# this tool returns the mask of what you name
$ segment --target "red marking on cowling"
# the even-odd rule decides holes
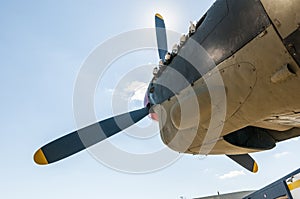
[[[150,113],[149,116],[152,120],[159,121],[158,115],[155,113]],[[147,93],[145,93],[144,102],[144,106],[148,106],[146,105],[149,103],[149,99]]]

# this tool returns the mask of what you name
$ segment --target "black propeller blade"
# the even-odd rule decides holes
[[[109,118],[76,131],[66,135],[51,142],[47,144],[38,150],[34,155],[34,161],[38,164],[44,165],[52,163],[58,161],[74,154],[95,144],[106,139],[107,138],[114,135],[123,130],[136,123],[142,119],[149,114],[149,110],[150,106],[127,113],[122,114],[114,117]]]
[[[258,166],[254,159],[248,154],[243,154],[239,155],[227,155],[228,157],[245,168],[246,169],[250,171],[251,172],[256,173],[258,170]]]
[[[51,142],[40,148],[34,155],[34,161],[38,164],[44,165],[55,162],[70,156],[91,146],[99,142],[104,140],[109,137],[116,134],[121,131],[136,123],[149,114],[150,104],[146,107],[138,110],[123,114],[104,120],[81,129],[66,135]],[[167,40],[165,26],[164,21],[161,15],[156,14],[155,18],[157,41],[159,52],[160,59],[164,60],[164,57],[167,52]]]
[[[158,48],[159,58],[164,61],[166,53],[168,52],[167,37],[166,32],[165,25],[163,17],[159,14],[157,13],[155,16],[155,26],[156,30],[157,44]]]

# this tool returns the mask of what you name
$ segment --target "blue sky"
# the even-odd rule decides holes
[[[125,2],[115,1],[13,1],[2,1],[0,9],[0,61],[1,71],[0,75],[1,101],[0,149],[1,165],[0,197],[9,199],[20,198],[29,199],[42,198],[70,198],[74,199],[93,198],[177,198],[184,195],[188,198],[232,191],[257,189],[298,168],[300,164],[298,139],[281,143],[271,151],[253,154],[260,167],[258,174],[251,174],[224,156],[216,156],[202,157],[185,155],[173,164],[161,170],[145,174],[132,174],[116,171],[101,164],[93,158],[87,152],[83,152],[64,161],[44,167],[35,165],[32,159],[35,150],[49,141],[77,128],[74,120],[73,105],[73,94],[75,81],[82,64],[94,48],[111,37],[130,30],[154,26],[154,15],[157,11],[163,15],[168,29],[180,32],[187,32],[189,21],[198,20],[213,2],[212,0],[164,1],[144,1],[130,0]],[[149,50],[126,55],[115,61],[105,74],[97,90],[95,107],[99,120],[112,114],[110,107],[112,97],[109,93],[115,86],[123,74],[135,67],[157,62],[157,52]],[[162,146],[158,134],[150,139],[137,139],[123,134],[112,139],[113,143],[130,151],[147,151]],[[145,70],[150,72],[144,78],[136,77],[140,81],[148,81],[151,76],[151,68]],[[139,107],[138,102],[131,100],[128,108]]]

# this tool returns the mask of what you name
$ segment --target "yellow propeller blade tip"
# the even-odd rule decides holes
[[[254,162],[253,169],[253,173],[257,173],[258,169],[258,166],[256,162]]]
[[[39,164],[40,165],[44,165],[48,164],[48,162],[42,150],[40,148],[34,155],[34,159],[35,163]]]
[[[157,12],[155,16],[163,20],[163,17],[158,13]]]

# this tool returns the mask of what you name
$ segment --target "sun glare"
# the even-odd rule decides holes
[[[176,23],[178,20],[178,16],[180,16],[175,14],[178,13],[179,13],[177,7],[175,6],[169,7],[167,5],[163,6],[160,3],[159,7],[158,5],[149,6],[148,10],[144,12],[144,21],[145,27],[155,27],[155,23],[154,18],[155,14],[158,13],[164,18],[166,26],[167,29],[172,30],[178,30],[179,28],[178,24]],[[169,9],[166,9],[167,6]]]

